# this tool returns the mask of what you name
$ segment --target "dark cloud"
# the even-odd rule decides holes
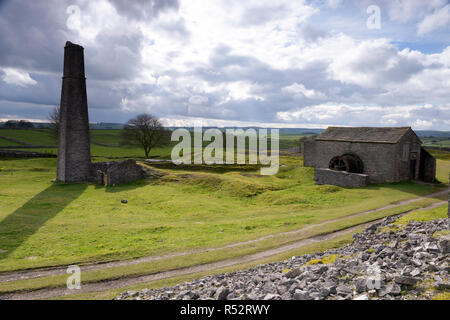
[[[280,19],[286,15],[287,8],[283,5],[278,5],[269,7],[263,6],[258,6],[247,8],[244,12],[241,17],[241,24],[244,26],[260,25],[265,24],[270,21],[276,19]]]
[[[20,68],[32,71],[59,72],[62,68],[62,57],[61,52],[66,40],[61,30],[65,28],[65,23],[66,15],[65,11],[66,7],[62,1],[47,1],[43,2],[39,1],[13,0],[15,1],[6,1],[1,8],[0,21],[0,66]]]
[[[191,34],[187,29],[186,26],[184,18],[180,18],[175,21],[169,23],[167,22],[160,22],[155,26],[159,29],[158,30],[162,31],[168,36],[186,42],[188,41]]]
[[[106,34],[99,34],[96,39],[95,45],[91,45],[85,46],[86,74],[90,79],[97,80],[106,80],[110,81],[123,80],[132,80],[138,73],[142,67],[140,51],[143,39],[141,32],[138,29],[135,34],[124,35]]]
[[[131,0],[133,1],[125,0],[109,0],[115,7],[119,14],[123,14],[128,18],[134,20],[148,20],[156,17],[162,12],[170,10],[178,10],[179,6],[178,0]]]
[[[329,36],[329,33],[325,31],[315,27],[308,24],[303,24],[302,26],[301,24],[299,31],[300,38],[307,42],[315,42],[320,39]]]
[[[440,57],[400,50],[387,40],[372,41],[383,37],[372,34],[368,39],[360,30],[348,37],[347,30],[356,30],[354,16],[346,21],[345,14],[336,19],[317,14],[307,21],[297,20],[299,12],[287,9],[291,4],[250,4],[236,0],[225,1],[214,5],[222,8],[226,18],[230,32],[241,32],[234,38],[225,34],[228,26],[218,23],[218,29],[210,30],[215,38],[209,41],[209,30],[194,29],[202,24],[188,6],[183,8],[193,16],[184,16],[179,12],[180,4],[174,0],[133,1],[111,0],[107,3],[71,0],[56,1],[0,0],[0,118],[12,115],[45,119],[50,107],[59,104],[64,44],[67,39],[84,46],[88,97],[91,121],[124,121],[135,114],[146,111],[161,117],[189,117],[262,122],[296,122],[347,124],[380,124],[381,117],[407,104],[434,103],[432,108],[415,109],[411,118],[401,118],[397,115],[392,116],[398,125],[417,120],[430,121],[448,119],[448,112],[435,106],[448,101],[448,87],[445,81],[448,70],[444,55]],[[81,30],[68,28],[66,24],[69,15],[66,8],[71,5],[78,5],[90,25]],[[366,8],[353,5],[363,28],[365,28]],[[384,106],[386,110],[364,109],[366,105]],[[269,56],[281,61],[272,61],[260,53],[267,48]],[[99,9],[113,12],[111,16],[99,16]],[[267,35],[267,42],[258,34],[259,29]],[[202,42],[198,48],[194,47],[201,38],[212,43]],[[367,120],[367,112],[373,112],[374,116]],[[207,26],[213,28],[215,16]],[[164,11],[173,13],[162,18]],[[250,31],[245,39],[245,28]],[[248,48],[254,44],[254,53]],[[4,80],[9,71],[11,78]],[[334,20],[334,25],[326,24]],[[268,29],[275,31],[267,34]]]

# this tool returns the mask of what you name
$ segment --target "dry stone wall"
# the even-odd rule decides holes
[[[363,174],[350,173],[345,171],[339,171],[328,169],[315,168],[314,173],[314,177],[316,184],[321,185],[330,184],[345,187],[360,187],[368,185],[369,178],[367,175]]]

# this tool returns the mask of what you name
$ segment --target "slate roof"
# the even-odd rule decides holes
[[[389,143],[396,144],[412,127],[328,127],[323,133],[317,136],[315,140],[322,141],[334,141],[357,142],[380,143]]]

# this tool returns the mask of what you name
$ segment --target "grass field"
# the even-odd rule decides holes
[[[188,281],[203,277],[212,273],[216,274],[220,273],[231,272],[238,270],[243,270],[257,266],[261,264],[289,259],[293,256],[299,256],[324,251],[329,249],[342,247],[353,242],[352,235],[344,235],[334,239],[305,246],[300,249],[296,249],[279,255],[249,263],[241,264],[230,267],[215,270],[211,272],[204,272],[183,276],[149,282],[118,289],[114,289],[101,292],[69,295],[58,299],[83,299],[88,300],[93,299],[97,300],[102,299],[111,299],[123,292],[128,290],[133,291],[137,291],[146,288],[150,289],[157,288],[161,288],[165,286],[171,286]],[[403,225],[412,220],[416,220],[425,221],[440,218],[446,218],[446,207],[438,208],[416,212],[404,215],[399,221],[398,225]],[[434,300],[449,300],[448,293],[437,291],[436,290]]]
[[[450,138],[448,137],[421,137],[421,139],[425,146],[429,146],[440,147],[450,148]]]
[[[282,156],[280,171],[276,176],[260,176],[256,166],[246,166],[230,170],[212,167],[154,167],[164,175],[161,179],[107,187],[83,184],[67,185],[55,184],[56,159],[0,159],[0,272],[38,267],[118,260],[203,248],[216,247],[300,228],[334,218],[341,217],[442,190],[446,185],[424,185],[411,182],[371,186],[363,188],[344,188],[333,186],[315,186],[313,179],[313,169],[303,167],[301,157]],[[293,239],[277,238],[256,245],[170,260],[159,263],[87,273],[85,277],[94,281],[120,276],[137,274],[214,261],[270,248]],[[98,160],[137,156],[142,153],[138,148],[122,148],[118,146],[118,132],[114,130],[93,131],[92,153],[99,156]],[[431,199],[420,203],[378,213],[370,217],[355,217],[330,225],[325,229],[310,231],[317,233],[336,230],[375,218],[406,211],[429,204],[438,199]],[[53,286],[63,283],[65,278],[57,276],[0,286],[0,292],[20,288]],[[437,179],[447,184],[450,164],[447,154],[439,153]],[[170,147],[153,150],[155,156],[166,157],[170,154]],[[31,143],[21,132],[12,138]],[[129,204],[120,203],[125,197]],[[101,143],[109,146],[99,146],[94,143]],[[4,130],[0,130],[0,135],[6,135]],[[289,137],[290,142],[298,138]]]
[[[145,154],[141,148],[134,146],[122,145],[120,136],[121,130],[114,129],[96,130],[91,130],[91,154],[97,162],[97,158],[121,158],[119,157],[139,158],[143,159]],[[49,135],[48,130],[42,129],[23,130],[11,129],[0,129],[0,147],[5,146],[9,147],[14,146],[21,146],[21,150],[26,150],[42,152],[46,153],[57,154],[56,141]],[[299,146],[299,140],[302,135],[285,134],[280,136],[279,146],[282,151],[293,147]],[[168,146],[158,147],[153,149],[150,154],[150,157],[169,159],[172,148],[177,142],[171,142]],[[56,146],[53,148],[33,148],[31,149],[23,148],[23,144],[12,142],[1,137],[11,138],[30,145],[39,146]],[[210,142],[204,142],[205,146]],[[270,150],[270,140],[268,147]]]
[[[52,183],[55,173],[56,159],[7,160],[1,162],[0,181],[0,267],[1,271],[79,262],[114,260],[171,252],[201,247],[216,246],[257,237],[266,234],[295,229],[327,219],[375,208],[397,201],[437,191],[438,187],[407,183],[379,185],[356,189],[314,185],[311,168],[304,168],[297,157],[282,157],[282,167],[276,176],[261,177],[255,172],[233,172],[222,173],[166,169],[162,170],[166,175],[161,180],[140,182],[114,187],[107,187],[81,184],[61,185]],[[120,204],[123,198],[128,199],[128,205]]]

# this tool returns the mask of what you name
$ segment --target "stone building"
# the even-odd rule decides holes
[[[311,166],[315,168],[315,180],[317,184],[327,184],[356,187],[376,183],[386,183],[413,180],[419,180],[432,183],[435,179],[436,161],[422,146],[421,141],[410,127],[329,127],[320,135],[303,143],[304,166]]]

